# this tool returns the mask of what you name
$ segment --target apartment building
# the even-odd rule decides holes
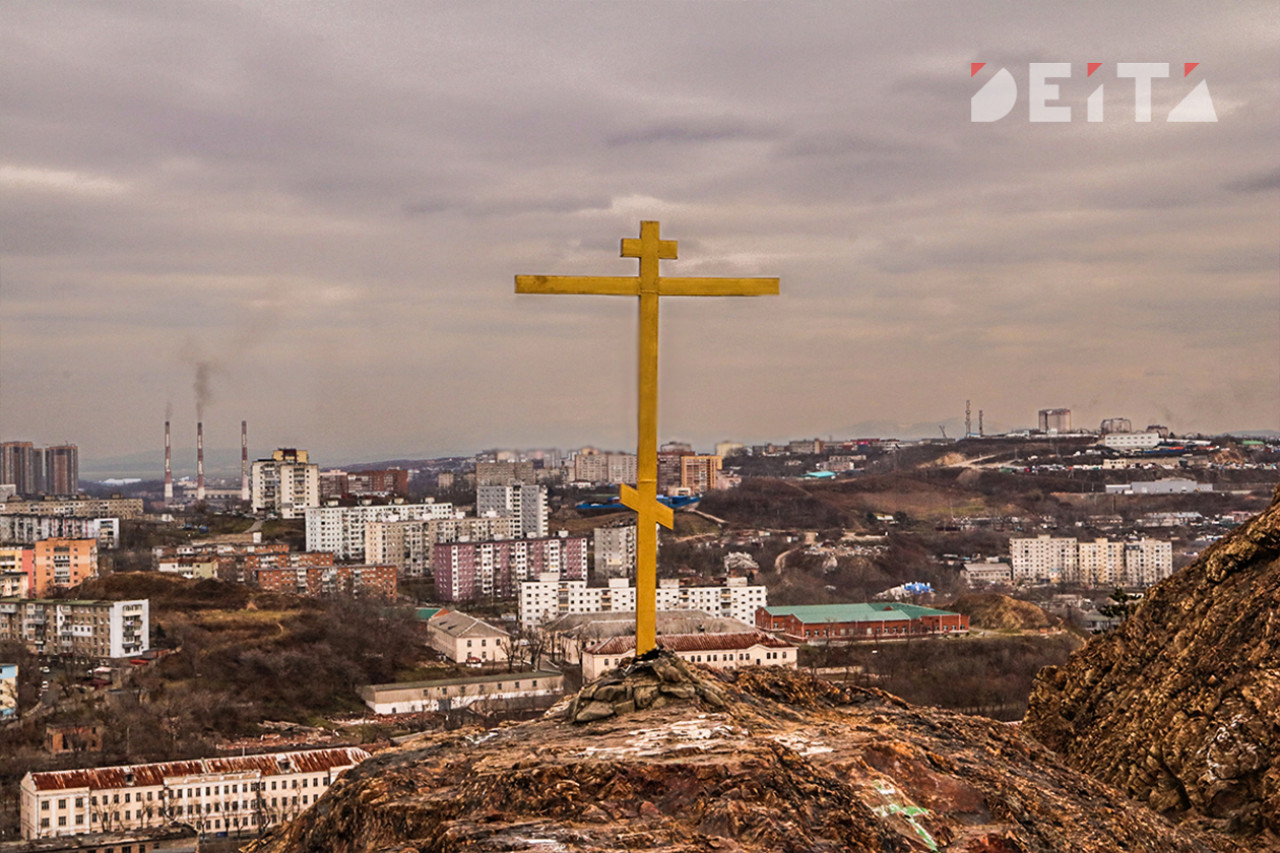
[[[291,752],[221,757],[138,765],[26,773],[20,784],[20,827],[23,839],[48,838],[94,832],[123,831],[179,824],[194,826],[202,836],[257,832],[292,819],[312,805],[345,772],[370,756],[356,746]]]
[[[585,579],[587,562],[587,538],[562,536],[554,537],[436,544],[433,549],[432,568],[437,600],[451,602],[514,598],[521,583],[547,573],[570,578]]]
[[[693,494],[701,494],[718,487],[722,460],[721,456],[687,455],[680,458],[681,470],[680,486]]]
[[[45,473],[45,490],[48,494],[62,496],[73,496],[79,493],[78,458],[78,447],[73,444],[49,446],[44,451]]]
[[[35,500],[10,500],[0,503],[0,514],[9,514],[43,516],[67,516],[85,518],[104,518],[135,519],[143,517],[143,500],[139,498],[98,498],[80,497],[66,498],[61,497]]]
[[[1072,538],[1051,538],[1047,534],[1035,538],[1011,539],[1010,545],[1013,579],[1040,582],[1058,581],[1091,586],[1148,586],[1172,574],[1172,544],[1167,541],[1145,538],[1132,541],[1111,541],[1102,537],[1086,543]]]
[[[453,518],[456,513],[452,504],[429,499],[420,504],[395,503],[383,505],[368,504],[348,507],[328,506],[308,509],[305,514],[306,542],[307,551],[328,551],[341,560],[365,561],[366,524],[373,522],[422,521]]]
[[[0,542],[31,545],[40,540],[57,538],[78,539],[97,539],[100,549],[114,549],[118,547],[120,535],[120,523],[118,518],[95,518],[60,515],[42,515],[6,513],[0,515]]]
[[[54,589],[67,589],[78,585],[88,579],[97,576],[98,564],[98,539],[77,539],[55,538],[38,541],[33,545],[33,570],[31,592],[34,596],[39,597]]]
[[[462,541],[518,538],[520,525],[518,519],[510,516],[494,517],[433,519],[424,521],[368,522],[365,527],[365,558],[368,562],[395,565],[403,577],[423,577],[430,570],[432,550],[436,544]]]
[[[1010,540],[1010,549],[1013,577],[1015,581],[1023,580],[1042,583],[1055,582],[1075,574],[1077,562],[1077,540],[1073,538],[1052,537],[1046,533],[1033,538],[1014,538]]]
[[[516,485],[499,485],[477,486],[476,513],[477,517],[513,517],[519,520],[518,536],[541,538],[548,536],[548,523],[547,486],[520,484]]]
[[[477,487],[494,485],[501,486],[524,484],[532,484],[537,481],[534,463],[530,461],[488,461],[478,460],[476,464],[475,475]]]
[[[313,566],[299,565],[260,568],[253,571],[254,582],[263,590],[315,597],[334,595],[346,595],[363,598],[370,597],[391,600],[397,595],[397,571],[393,565],[341,565]]]
[[[635,524],[621,527],[601,527],[593,529],[593,569],[595,578],[599,580],[630,577],[634,575],[637,551]]]
[[[43,451],[28,441],[0,441],[0,484],[14,485],[17,495],[35,495],[44,491],[44,470]]]
[[[31,594],[34,572],[34,548],[19,546],[0,547],[0,598],[11,597],[25,597]]]
[[[149,650],[149,601],[145,599],[123,601],[24,599],[0,598],[0,641],[22,642],[32,653],[44,655],[66,655],[78,659],[107,660],[141,654]]]
[[[518,611],[521,625],[530,628],[567,614],[619,611],[634,611],[636,607],[636,590],[626,578],[610,579],[604,587],[588,587],[586,581],[547,573],[520,584]],[[767,605],[767,592],[765,586],[749,584],[746,578],[731,577],[721,586],[682,586],[677,579],[660,579],[655,593],[657,610],[697,610],[711,615],[734,619],[754,625],[756,610]]]
[[[308,462],[308,451],[292,448],[283,448],[275,450],[271,459],[261,459],[252,463],[250,476],[251,482],[251,498],[253,511],[274,513],[285,519],[300,517],[309,508],[318,507],[320,503],[319,465]]]

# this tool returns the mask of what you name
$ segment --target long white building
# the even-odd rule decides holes
[[[1081,543],[1073,538],[1058,538],[1042,535],[1035,538],[1015,538],[1010,540],[1013,581],[1078,583],[1093,586],[1149,586],[1172,574],[1172,545],[1168,541],[1145,538],[1133,541],[1113,541],[1103,538]]]
[[[315,802],[341,774],[370,755],[356,746],[281,753],[211,758],[149,764],[27,773],[20,782],[20,827],[23,838],[31,839],[187,824],[204,834],[254,833],[297,816]]]
[[[585,580],[564,578],[556,574],[540,574],[538,580],[520,583],[519,602],[519,618],[522,625],[531,628],[566,614],[619,611],[634,611],[636,607],[636,591],[627,578],[612,578],[605,587],[588,587]],[[698,610],[714,616],[723,616],[754,625],[756,609],[767,606],[767,591],[763,585],[749,585],[746,578],[729,577],[725,586],[681,586],[677,579],[661,579],[656,590],[656,610]]]
[[[308,551],[328,551],[341,560],[366,560],[366,524],[372,522],[423,521],[455,517],[455,510],[451,503],[438,503],[430,499],[420,504],[365,505],[352,507],[327,506],[308,509],[306,513],[306,546]]]

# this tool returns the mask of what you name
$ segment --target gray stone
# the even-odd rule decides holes
[[[615,712],[613,706],[605,702],[592,700],[587,702],[577,709],[573,720],[580,723],[589,722],[613,716]]]

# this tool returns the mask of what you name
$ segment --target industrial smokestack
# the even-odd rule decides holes
[[[201,420],[197,425],[197,478],[196,501],[202,503],[205,499],[204,459],[203,438],[203,425]]]
[[[173,489],[171,461],[170,421],[166,420],[164,424],[164,447],[165,451],[164,466],[164,502],[166,506],[172,505],[173,501]]]
[[[247,445],[247,422],[242,420],[242,469],[241,500],[246,502],[250,500],[249,475]]]

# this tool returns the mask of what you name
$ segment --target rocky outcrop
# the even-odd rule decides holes
[[[1023,729],[1064,756],[1068,763],[1124,790],[1157,811],[1242,838],[1249,849],[1280,849],[1280,580],[1280,493],[1268,510],[1209,549],[1196,562],[1152,589],[1137,610],[1114,633],[1094,639],[1060,668],[1043,670],[1034,688]]]
[[[348,773],[308,812],[254,848],[265,853],[308,851],[347,853],[454,851],[804,851],[1005,853],[1119,851],[1207,853],[1213,849],[1203,837],[1178,829],[1101,783],[1065,767],[1051,751],[1020,736],[1015,727],[947,712],[916,709],[881,691],[836,687],[793,670],[761,666],[714,674],[664,653],[615,670],[536,721],[491,730],[438,733],[372,758]]]

